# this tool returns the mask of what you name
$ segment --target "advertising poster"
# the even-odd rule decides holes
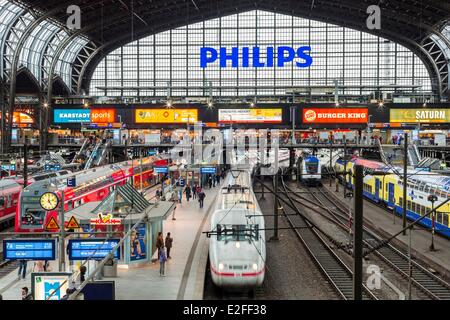
[[[146,124],[155,123],[188,123],[195,124],[198,120],[198,109],[135,109],[135,122],[138,124],[148,123]]]
[[[54,123],[90,123],[90,118],[91,114],[90,110],[86,109],[55,109],[54,112]]]
[[[34,300],[38,300],[42,301],[49,300],[61,300],[66,293],[66,291],[69,287],[71,273],[32,273],[32,289]]]
[[[450,123],[450,109],[425,109],[390,109],[390,122],[393,123]]]
[[[115,122],[116,110],[114,109],[91,109],[91,123],[97,123],[101,124],[108,123],[113,123]]]
[[[252,108],[250,109],[219,109],[219,122],[222,123],[282,123],[282,109],[260,109]]]
[[[147,258],[146,249],[146,224],[144,223],[138,226],[135,231],[132,232],[130,236],[130,260],[133,261],[144,260]]]
[[[348,124],[364,124],[368,122],[368,108],[307,108],[303,110],[303,124],[339,124],[343,123]]]

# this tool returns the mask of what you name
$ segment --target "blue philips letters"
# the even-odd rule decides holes
[[[281,68],[293,63],[299,68],[306,68],[311,66],[313,62],[311,55],[311,46],[303,46],[296,49],[288,46],[281,46],[276,48],[272,47],[268,47],[264,49],[257,47],[250,48],[248,47],[235,47],[229,48],[223,47],[218,50],[211,47],[202,47],[200,50],[200,64],[201,68],[205,68],[219,61],[220,68],[239,68],[237,67],[246,68],[252,67],[255,68],[273,68],[276,62],[277,67]]]

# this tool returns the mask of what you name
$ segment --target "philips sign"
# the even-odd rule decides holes
[[[200,60],[201,68],[206,68],[217,61],[220,61],[220,68],[228,68],[228,61],[231,61],[231,68],[247,68],[251,67],[258,68],[273,68],[275,65],[280,68],[284,67],[287,63],[294,63],[299,68],[306,68],[311,66],[313,62],[311,55],[310,57],[311,47],[309,46],[302,46],[297,49],[286,46],[281,46],[276,48],[272,47],[267,47],[263,53],[260,47],[249,48],[251,47],[233,47],[230,49],[223,47],[219,49],[219,51],[211,47],[202,47],[200,50]]]

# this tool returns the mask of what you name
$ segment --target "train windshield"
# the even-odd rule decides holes
[[[257,241],[259,238],[259,225],[253,225],[247,224],[249,225],[217,225],[217,237],[218,241],[223,241],[227,242],[232,241]]]
[[[21,226],[34,227],[42,227],[44,223],[45,215],[46,217],[46,212],[42,210],[36,209],[27,208],[25,213],[21,218]]]
[[[307,173],[311,174],[312,173],[318,173],[318,171],[319,163],[317,162],[308,162],[307,161],[306,166]]]

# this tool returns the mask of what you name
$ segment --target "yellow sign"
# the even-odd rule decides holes
[[[189,123],[193,124],[198,122],[198,109],[136,109],[135,114],[135,121],[137,124],[142,123]]]
[[[90,224],[93,225],[121,225],[122,223],[122,219],[118,218],[113,218],[112,214],[100,214],[99,213],[98,218],[94,218],[90,220]]]
[[[80,227],[79,223],[78,222],[74,216],[72,216],[68,223],[66,227],[68,229],[79,229]]]
[[[248,108],[246,109],[219,109],[219,122],[222,123],[282,123],[282,109],[266,109]]]
[[[427,109],[423,108],[421,109],[390,109],[390,122],[393,123],[450,123],[450,109]]]
[[[59,230],[59,226],[55,218],[53,217],[51,217],[51,218],[48,222],[45,227],[45,229],[51,231],[55,231]]]

